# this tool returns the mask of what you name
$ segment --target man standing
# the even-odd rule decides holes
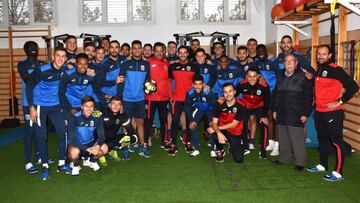
[[[48,162],[47,137],[47,119],[50,119],[54,126],[57,136],[57,145],[59,163],[58,164],[58,170],[67,173],[71,174],[71,169],[65,165],[66,150],[65,123],[64,114],[59,99],[59,86],[60,80],[66,68],[63,66],[66,60],[66,48],[59,47],[54,50],[54,60],[50,63],[34,70],[31,76],[31,78],[26,87],[26,94],[29,105],[31,121],[29,125],[33,125],[35,130],[41,158],[43,163],[43,169],[40,178],[43,180],[47,180],[50,174]]]
[[[150,153],[148,150],[146,145],[143,144],[145,143],[144,136],[144,120],[146,115],[145,110],[145,99],[143,89],[143,85],[145,81],[150,79],[150,67],[148,62],[142,59],[142,43],[138,40],[134,40],[132,43],[132,59],[124,62],[122,67],[120,71],[120,77],[123,77],[125,79],[123,89],[121,89],[120,95],[123,99],[124,113],[132,119],[132,123],[137,132],[139,139],[140,146],[139,147],[139,155],[148,158],[150,157]]]
[[[297,67],[298,63],[297,58],[292,54],[290,53],[285,56],[285,69],[278,74],[276,85],[274,92],[273,111],[273,115],[276,121],[279,135],[279,141],[280,149],[278,161],[274,161],[274,164],[287,164],[292,154],[295,159],[295,170],[302,171],[306,163],[306,137],[304,129],[304,125],[312,110],[313,92],[312,81],[306,78],[304,72]]]
[[[331,57],[330,48],[328,45],[320,45],[317,50],[317,58],[318,70],[315,79],[315,102],[316,106],[315,117],[315,124],[318,134],[320,158],[320,164],[307,168],[308,171],[313,172],[322,172],[328,169],[328,156],[331,149],[335,149],[336,162],[334,170],[328,174],[324,176],[324,179],[330,181],[338,181],[343,179],[343,174],[342,176],[345,155],[344,154],[345,146],[344,148],[343,133],[344,105],[357,92],[359,88],[355,81],[339,66],[330,62]],[[343,94],[343,87],[345,91]]]

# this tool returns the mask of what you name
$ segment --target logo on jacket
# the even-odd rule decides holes
[[[205,102],[206,102],[206,98],[204,97],[202,97],[202,101]]]
[[[88,80],[86,78],[83,82],[84,85],[87,85],[88,84]]]
[[[155,67],[156,67],[156,64],[153,64],[150,66]]]
[[[208,74],[208,69],[206,67],[204,70],[205,75],[207,72]]]
[[[76,82],[76,79],[72,79],[71,82]]]
[[[133,67],[134,66],[129,66],[129,69],[132,69]]]
[[[235,107],[233,107],[232,111],[233,113],[237,113],[237,108]]]
[[[188,65],[186,68],[187,71],[190,71],[191,69],[190,65],[189,67]]]
[[[111,69],[112,69],[114,65],[112,65],[108,68]]]
[[[229,73],[229,78],[233,78],[233,73]]]
[[[116,119],[115,122],[116,125],[119,125],[120,124],[120,120],[118,119]]]
[[[53,77],[54,76],[50,76],[46,79],[52,79]]]
[[[322,77],[326,77],[328,73],[327,71],[323,71],[322,73]]]
[[[144,71],[145,70],[145,66],[143,65],[140,66],[141,71]]]
[[[256,93],[257,95],[261,95],[261,90],[257,90]]]
[[[94,127],[94,121],[92,119],[90,122],[90,127]]]
[[[266,70],[269,70],[270,68],[270,66],[268,65],[266,65]]]
[[[249,69],[249,66],[247,64],[244,68],[245,72]]]

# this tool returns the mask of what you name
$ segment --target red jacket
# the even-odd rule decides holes
[[[148,61],[150,65],[150,79],[154,81],[157,85],[157,91],[154,93],[150,95],[145,95],[145,99],[151,101],[169,101],[171,96],[171,81],[168,76],[168,72],[170,64],[169,63],[166,59],[162,59],[162,60],[152,57],[152,58],[148,59]]]
[[[322,64],[318,69],[317,75],[315,78],[315,93],[316,111],[323,112],[327,112],[342,109],[344,108],[344,105],[340,105],[332,109],[330,109],[326,106],[330,103],[342,101],[344,103],[351,99],[353,95],[357,92],[359,87],[353,79],[340,67],[333,63],[329,64]],[[342,94],[342,89],[345,88],[346,90],[344,94]]]

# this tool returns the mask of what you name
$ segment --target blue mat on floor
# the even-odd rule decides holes
[[[25,128],[21,127],[19,128],[17,128],[4,133],[0,134],[0,148],[5,146],[20,139],[22,139],[25,132]]]

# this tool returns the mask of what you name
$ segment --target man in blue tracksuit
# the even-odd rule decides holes
[[[196,64],[198,68],[203,79],[204,84],[211,88],[213,87],[216,81],[216,69],[215,65],[211,64],[208,64],[206,60],[206,55],[207,57],[205,50],[201,48],[198,48],[195,53]]]
[[[237,50],[237,60],[235,60],[230,63],[230,67],[236,67],[239,69],[242,78],[245,78],[245,74],[246,72],[249,68],[250,67],[254,65],[253,62],[254,61],[250,58],[249,57],[249,52],[247,47],[245,46],[239,46]]]
[[[93,90],[91,86],[94,78],[93,76],[87,74],[88,66],[88,60],[89,60],[87,55],[83,53],[77,55],[76,59],[76,63],[75,67],[66,71],[63,75],[61,79],[60,88],[60,101],[66,117],[66,114],[70,113],[73,114],[81,110],[81,99],[85,96],[93,96]]]
[[[119,94],[119,82],[120,84],[119,78],[121,67],[124,61],[126,61],[126,57],[121,55],[119,55],[120,51],[120,44],[118,41],[114,40],[110,42],[109,49],[109,57],[108,61],[104,64],[104,69],[102,77],[99,82],[100,82],[102,98],[105,98],[106,102],[107,104],[112,96],[118,96]]]
[[[30,123],[35,129],[37,142],[39,146],[40,156],[42,160],[43,169],[40,178],[43,180],[47,180],[50,174],[48,162],[47,137],[47,127],[46,122],[49,118],[54,125],[57,136],[57,143],[58,157],[59,161],[57,170],[60,172],[71,173],[71,169],[65,165],[66,138],[65,137],[65,123],[63,111],[59,99],[59,86],[60,80],[65,70],[63,65],[66,60],[66,49],[62,47],[59,47],[54,50],[54,61],[46,65],[44,65],[34,70],[26,87],[26,94],[29,106],[30,116],[31,121]]]
[[[134,40],[132,43],[132,59],[127,61],[123,63],[120,72],[120,78],[119,82],[124,82],[123,88],[120,89],[120,95],[123,100],[123,105],[125,114],[130,118],[132,118],[132,123],[135,124],[140,143],[139,150],[140,150],[139,155],[147,158],[151,156],[145,144],[144,146],[144,129],[145,107],[145,102],[143,89],[143,85],[145,81],[150,79],[150,64],[146,61],[142,60],[142,43],[138,40]]]
[[[102,78],[104,78],[103,74],[105,65],[109,59],[109,57],[106,57],[104,48],[100,46],[99,46],[95,48],[95,59],[89,64],[88,68],[94,71],[95,75],[93,83],[93,93],[94,93],[92,97],[94,98],[96,104],[96,108],[102,109],[105,108],[106,106],[106,101],[103,93],[101,90],[101,84]],[[105,104],[105,106],[103,107],[102,103],[103,104]]]
[[[220,70],[217,70],[217,79],[215,84],[212,89],[213,92],[216,98],[223,96],[222,86],[226,83],[232,83],[235,87],[243,78],[241,72],[238,68],[234,68],[230,66],[229,67],[230,61],[230,60],[228,56],[224,55],[219,58],[219,64]]]
[[[27,56],[27,58],[19,62],[17,68],[22,80],[22,98],[21,102],[24,116],[25,127],[24,144],[24,154],[25,168],[28,173],[37,173],[38,169],[31,163],[32,147],[35,142],[35,152],[38,153],[38,147],[35,141],[35,133],[34,129],[30,124],[29,106],[27,101],[26,94],[26,85],[30,78],[31,73],[36,69],[43,65],[41,61],[37,60],[39,48],[37,43],[33,41],[27,41],[24,45],[23,49]]]
[[[204,86],[205,86],[203,77],[200,75],[195,75],[192,80],[193,82],[193,87],[187,92],[185,102],[185,111],[187,119],[187,125],[191,132],[191,135],[195,149],[190,155],[194,157],[200,154],[200,148],[198,130],[198,125],[202,119],[205,119],[205,122],[209,124],[211,122],[212,114],[212,110],[215,103],[215,98],[213,94],[210,89],[204,91]],[[211,125],[206,125],[209,126]]]
[[[69,154],[69,158],[74,164],[72,175],[75,176],[79,175],[80,169],[78,159],[82,156],[90,157],[90,166],[94,171],[98,171],[100,167],[97,163],[97,159],[105,155],[108,151],[108,146],[104,143],[105,141],[103,122],[100,114],[94,112],[94,108],[95,102],[93,98],[89,96],[84,96],[81,101],[81,110],[73,115],[69,123],[68,132],[70,139],[69,148],[68,150]]]

